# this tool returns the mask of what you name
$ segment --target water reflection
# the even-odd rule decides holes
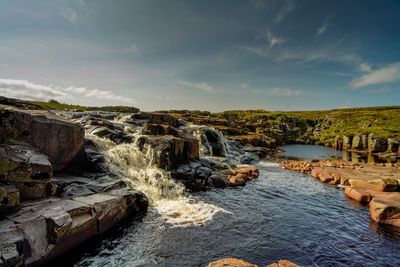
[[[397,155],[379,154],[373,154],[365,152],[353,151],[341,151],[328,147],[312,145],[305,145],[298,144],[294,145],[288,145],[277,147],[284,151],[276,155],[280,158],[294,160],[302,160],[325,159],[341,159],[358,163],[393,163],[399,160]]]

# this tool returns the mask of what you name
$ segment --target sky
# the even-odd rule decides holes
[[[0,95],[31,100],[46,100],[53,99],[66,103],[96,106],[109,105],[124,105],[135,106],[143,110],[190,109],[217,111],[237,109],[309,110],[367,106],[400,105],[400,1],[396,0],[242,0],[200,0],[167,0],[67,0],[0,0]]]

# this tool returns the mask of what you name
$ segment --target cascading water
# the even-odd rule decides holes
[[[211,220],[216,213],[226,211],[216,206],[199,201],[185,194],[185,187],[181,184],[172,179],[169,173],[157,167],[154,163],[154,150],[148,145],[143,149],[139,149],[137,141],[130,143],[117,145],[110,140],[96,137],[91,139],[102,152],[109,170],[113,173],[124,178],[131,187],[144,193],[148,198],[151,206],[170,224],[174,226],[182,226],[199,225]],[[136,141],[140,135],[137,131],[129,130],[135,138]]]
[[[200,145],[200,156],[205,157],[220,162],[221,157],[225,159],[230,163],[236,165],[243,164],[245,160],[250,161],[254,160],[257,161],[258,159],[256,156],[245,152],[240,144],[234,141],[225,138],[222,133],[214,128],[206,126],[200,125],[189,125],[193,129],[194,135],[199,141]]]

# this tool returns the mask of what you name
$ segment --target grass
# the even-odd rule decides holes
[[[96,110],[112,112],[127,113],[134,113],[139,112],[139,109],[134,107],[124,106],[112,106],[96,107],[92,107],[77,105],[72,105],[59,102],[55,100],[51,100],[47,102],[35,101],[30,101],[30,103],[38,106],[45,109],[53,110],[57,110],[72,111],[72,110],[79,111],[87,111]]]

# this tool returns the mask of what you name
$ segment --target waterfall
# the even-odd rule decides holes
[[[168,172],[157,167],[154,162],[154,150],[148,145],[141,150],[137,144],[137,138],[131,143],[115,145],[111,140],[96,137],[92,139],[94,143],[98,145],[105,158],[106,163],[110,171],[114,174],[125,179],[131,188],[141,191],[148,197],[151,206],[164,218],[166,222],[174,226],[181,226],[200,225],[212,219],[215,214],[219,212],[227,212],[221,208],[215,206],[198,200],[192,197],[186,195],[184,186],[180,183],[172,179]]]
[[[200,156],[204,157],[220,162],[221,157],[225,159],[230,163],[234,165],[239,165],[245,163],[249,163],[246,161],[259,160],[255,155],[245,152],[241,144],[233,140],[230,140],[224,137],[222,133],[216,129],[208,126],[200,125],[189,125],[193,129],[194,135],[199,141],[200,147]]]

